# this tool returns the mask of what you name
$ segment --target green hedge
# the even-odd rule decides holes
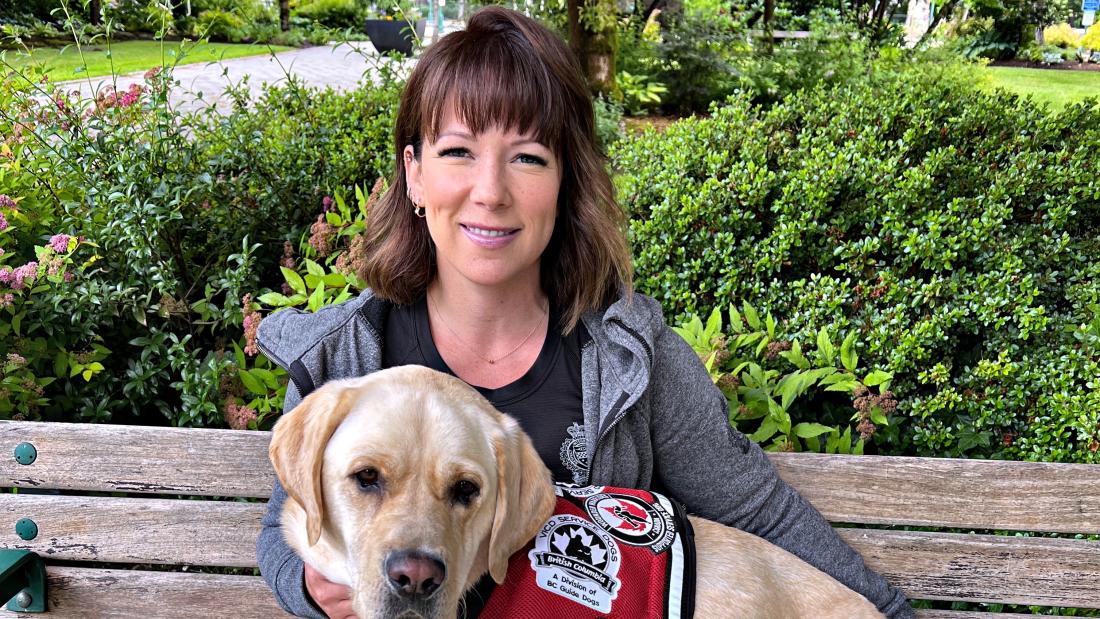
[[[0,213],[8,222],[0,232],[0,394],[0,415],[40,419],[214,425],[227,423],[226,394],[234,391],[233,345],[242,339],[242,297],[263,282],[278,280],[285,242],[303,236],[329,196],[358,184],[367,186],[392,167],[389,140],[400,82],[383,66],[381,80],[345,94],[304,88],[297,83],[270,89],[253,101],[242,86],[230,89],[231,109],[223,116],[212,109],[188,116],[167,108],[165,92],[173,85],[169,72],[149,72],[145,82],[122,93],[102,92],[99,101],[83,100],[32,75],[8,74],[0,85],[0,197]],[[77,240],[65,245],[53,237],[63,234]]]
[[[1098,108],[1081,104],[1054,115],[1003,93],[983,94],[966,84],[965,74],[925,67],[886,72],[837,89],[818,89],[766,110],[736,98],[708,118],[682,121],[661,134],[651,133],[619,143],[613,154],[621,201],[629,208],[638,287],[661,301],[672,319],[745,300],[780,317],[791,334],[808,340],[823,326],[841,332],[855,330],[868,362],[892,372],[899,413],[909,418],[900,431],[875,435],[880,452],[1100,462],[1100,263],[1100,182],[1095,164],[1100,148]]]

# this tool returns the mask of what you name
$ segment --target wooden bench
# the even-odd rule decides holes
[[[46,560],[49,615],[68,617],[200,617],[266,618],[282,616],[262,580],[254,574],[254,544],[273,477],[267,457],[268,432],[15,422],[0,422],[0,469],[4,487],[20,489],[1,494],[0,548],[32,550]],[[864,456],[859,457],[777,453],[772,457],[783,477],[797,488],[833,522],[876,528],[840,528],[840,533],[874,567],[914,599],[1100,608],[1100,540],[993,534],[993,530],[1100,535],[1100,466]],[[979,619],[1006,615],[921,609],[921,619]],[[26,518],[37,524],[37,536],[25,541],[16,533],[16,523]],[[901,526],[981,531],[969,533],[900,530]],[[198,573],[204,568],[237,568],[238,573]]]

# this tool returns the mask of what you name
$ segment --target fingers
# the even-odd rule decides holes
[[[352,607],[351,592],[349,587],[331,582],[307,564],[304,567],[304,578],[306,590],[316,605],[331,619],[357,619]]]

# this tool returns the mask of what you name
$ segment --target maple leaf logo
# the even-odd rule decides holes
[[[566,550],[568,547],[570,539],[568,535],[563,533],[563,534],[554,533],[552,537],[552,545],[558,550],[559,554],[565,554]]]

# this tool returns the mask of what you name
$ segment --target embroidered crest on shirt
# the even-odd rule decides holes
[[[565,439],[560,447],[559,456],[562,463],[573,475],[573,482],[577,484],[584,484],[588,481],[589,466],[587,454],[587,446],[584,427],[580,423],[574,422],[567,430],[569,438]]]
[[[617,543],[611,536],[595,527],[584,519],[573,515],[555,515],[548,520],[535,538],[534,547],[528,554],[538,587],[603,613],[610,613],[613,600],[617,597],[621,583],[617,576],[621,561],[621,554]]]

